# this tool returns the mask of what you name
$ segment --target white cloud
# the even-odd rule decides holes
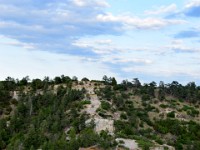
[[[200,52],[200,48],[188,46],[184,44],[184,41],[180,40],[173,40],[171,44],[163,47],[162,49],[166,49],[174,51],[183,52],[191,53],[194,52],[199,53]]]
[[[99,40],[95,39],[94,40],[92,39],[80,39],[75,41],[74,40],[73,45],[75,45],[81,47],[94,47],[95,45],[98,46],[96,45],[101,46],[108,46],[113,44],[113,41],[110,39],[97,39]]]
[[[114,16],[113,14],[109,13],[105,14],[101,14],[97,15],[97,19],[98,21],[107,22],[116,22],[121,23],[123,24],[125,28],[134,29],[132,28],[143,29],[159,29],[163,27],[164,27],[171,25],[187,23],[183,20],[178,20],[172,19],[174,20],[168,19],[150,18],[144,18],[134,17],[126,15],[122,15]]]
[[[153,66],[148,66],[140,67],[142,66],[127,67],[123,68],[123,72],[124,71],[128,73],[134,73],[134,72],[138,73],[143,74],[165,78],[163,77],[169,77],[178,76],[182,77],[186,76],[191,78],[190,81],[193,78],[198,78],[200,71],[196,70],[194,67],[188,68],[187,68],[184,66],[178,66],[171,63],[167,65],[163,65],[163,63],[161,67],[161,65]]]
[[[177,7],[176,4],[172,4],[168,6],[162,6],[158,8],[156,8],[156,9],[152,11],[153,10],[149,11],[145,11],[145,14],[150,15],[158,15],[168,13],[172,13],[176,11],[177,11]]]
[[[182,40],[174,40],[170,43],[172,43],[172,45],[176,45],[183,44],[185,42]]]
[[[31,50],[35,50],[37,48],[33,45],[35,44],[27,43],[25,43],[17,41],[14,41],[10,42],[0,42],[0,45],[2,45],[15,46],[20,47]]]
[[[128,48],[117,46],[119,45],[109,39],[84,39],[84,38],[74,42],[73,44],[77,46],[90,49],[95,53],[99,55],[99,58],[93,59],[87,59],[91,61],[96,61],[105,63],[120,64],[125,64],[125,65],[134,63],[135,64],[140,64],[145,65],[152,64],[153,62],[153,61],[147,58],[142,58],[144,57],[135,55],[134,57],[134,51],[144,51],[144,48],[136,48],[126,47]]]
[[[112,44],[112,40],[111,39],[107,39],[105,40],[96,40],[95,43],[99,44],[102,45],[100,44],[105,45],[111,45]]]
[[[130,58],[132,59],[128,58],[130,59],[122,58],[124,59],[118,59],[114,62],[116,63],[120,62],[121,63],[131,63],[131,62],[135,63],[148,64],[152,64],[153,63],[152,60],[137,58]]]
[[[141,58],[137,58],[131,57],[133,58],[127,57],[119,57],[113,56],[115,57],[109,56],[105,57],[100,61],[106,62],[109,62],[115,64],[124,64],[122,63],[126,64],[129,63],[127,64],[133,63],[146,65],[154,63],[152,62],[154,61],[147,59]],[[137,57],[136,55],[135,57]]]
[[[83,48],[87,48],[94,52],[94,53],[103,55],[104,54],[112,54],[113,52],[117,52],[122,50],[120,49],[115,47],[113,44],[112,40],[108,39],[97,39],[99,40],[95,39],[94,40],[92,39],[81,39],[74,41],[72,44],[78,47]]]
[[[86,0],[88,1],[84,0],[73,0],[74,4],[80,7],[92,6],[105,7],[109,7],[109,4],[104,0]]]
[[[187,8],[195,7],[200,6],[200,0],[192,0],[188,1],[188,3],[184,6]]]
[[[85,6],[86,4],[87,3],[82,0],[73,0],[74,3],[78,6]]]

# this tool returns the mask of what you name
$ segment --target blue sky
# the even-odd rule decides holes
[[[114,76],[120,81],[123,79],[131,79],[137,77],[143,82],[160,81],[170,82],[176,80],[183,84],[194,81],[200,84],[200,9],[200,0],[152,0],[146,1],[142,0],[138,1],[130,0],[20,0],[0,0],[0,79],[4,79],[8,76],[16,78],[21,78],[28,75],[32,78],[42,78],[46,76],[52,77],[63,74],[70,76],[76,75],[79,78],[87,77],[91,79],[102,79],[103,75]]]

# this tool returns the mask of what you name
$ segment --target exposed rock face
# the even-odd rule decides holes
[[[14,91],[13,94],[12,98],[18,100],[19,98],[19,96],[18,91]]]
[[[96,125],[95,130],[98,134],[99,133],[103,130],[108,130],[109,133],[112,134],[114,133],[114,129],[113,124],[114,126],[114,121],[113,120],[103,119],[95,119],[95,123]]]
[[[118,142],[123,141],[123,143],[121,144],[119,144],[129,149],[130,150],[140,150],[138,147],[138,143],[135,142],[137,141],[130,139],[117,138],[116,141]]]
[[[105,119],[99,118],[94,118],[95,128],[94,128],[97,133],[99,133],[103,130],[106,131],[106,129],[109,133],[110,134],[112,135],[114,132],[114,120]],[[86,124],[89,124],[90,123],[92,119],[90,119],[86,121]]]

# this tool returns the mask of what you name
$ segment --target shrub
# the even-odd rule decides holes
[[[163,141],[159,138],[158,138],[155,140],[158,144],[163,145]]]
[[[91,101],[89,100],[85,100],[80,102],[82,103],[80,104],[84,105],[91,104]]]
[[[143,101],[147,101],[150,100],[150,96],[148,94],[144,94],[143,96],[142,94],[142,99]]]
[[[104,118],[106,118],[107,117],[104,111],[99,111],[98,115]]]
[[[3,111],[0,107],[0,117],[3,113]]]
[[[11,103],[14,105],[17,105],[18,103],[19,102],[15,99],[11,99]]]
[[[87,81],[85,82],[89,81],[89,79],[85,77],[80,81]]]
[[[188,106],[184,105],[182,109],[183,110],[187,112],[187,114],[193,117],[198,116],[199,115],[199,111],[197,110],[193,107]]]
[[[167,117],[174,118],[175,118],[175,112],[173,110],[171,113],[170,111],[167,115]]]
[[[147,111],[152,111],[157,109],[155,107],[150,105],[151,104],[148,104],[145,109]]]
[[[101,108],[105,110],[109,110],[111,107],[109,103],[105,101],[101,101]]]
[[[10,106],[9,105],[6,109],[6,111],[11,112],[12,111],[12,107]]]
[[[85,84],[81,81],[80,83],[79,81],[79,85],[83,85]]]
[[[121,119],[125,119],[126,120],[127,119],[127,115],[125,113],[121,113],[120,116]]]
[[[82,109],[84,105],[91,104],[91,101],[87,100],[83,100],[85,101],[81,101],[79,102],[77,107],[81,109]]]
[[[79,138],[80,146],[85,147],[93,146],[94,145],[99,141],[99,137],[98,134],[97,134],[91,129],[86,129],[88,128],[84,129],[85,130],[81,131]]]
[[[145,138],[141,137],[137,137],[137,139],[136,140],[140,147],[144,150],[149,150],[150,148],[151,147],[155,145],[152,143],[152,142]]]
[[[193,117],[198,116],[199,115],[199,111],[194,109],[190,109],[192,110],[187,110],[187,114]]]
[[[170,149],[166,146],[164,146],[164,150],[168,150]]]
[[[166,108],[170,106],[163,104],[158,105],[162,108]]]

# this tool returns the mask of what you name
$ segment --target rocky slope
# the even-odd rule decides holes
[[[200,134],[199,129],[200,117],[199,113],[200,109],[199,103],[189,103],[186,101],[179,100],[175,97],[170,95],[165,96],[165,99],[161,101],[156,93],[158,88],[153,89],[155,96],[150,96],[147,94],[141,94],[144,89],[132,87],[122,87],[122,85],[112,85],[104,82],[96,81],[72,81],[71,83],[49,84],[46,88],[32,89],[31,85],[24,86],[10,92],[10,99],[8,105],[1,105],[6,108],[1,109],[3,110],[0,116],[0,138],[3,139],[0,143],[2,149],[11,149],[14,147],[24,147],[24,149],[36,148],[45,149],[55,149],[55,144],[61,149],[105,149],[120,149],[140,150],[144,149],[157,150],[193,149],[198,150],[199,146]],[[37,136],[40,142],[35,139]],[[53,139],[57,139],[58,143]]]

